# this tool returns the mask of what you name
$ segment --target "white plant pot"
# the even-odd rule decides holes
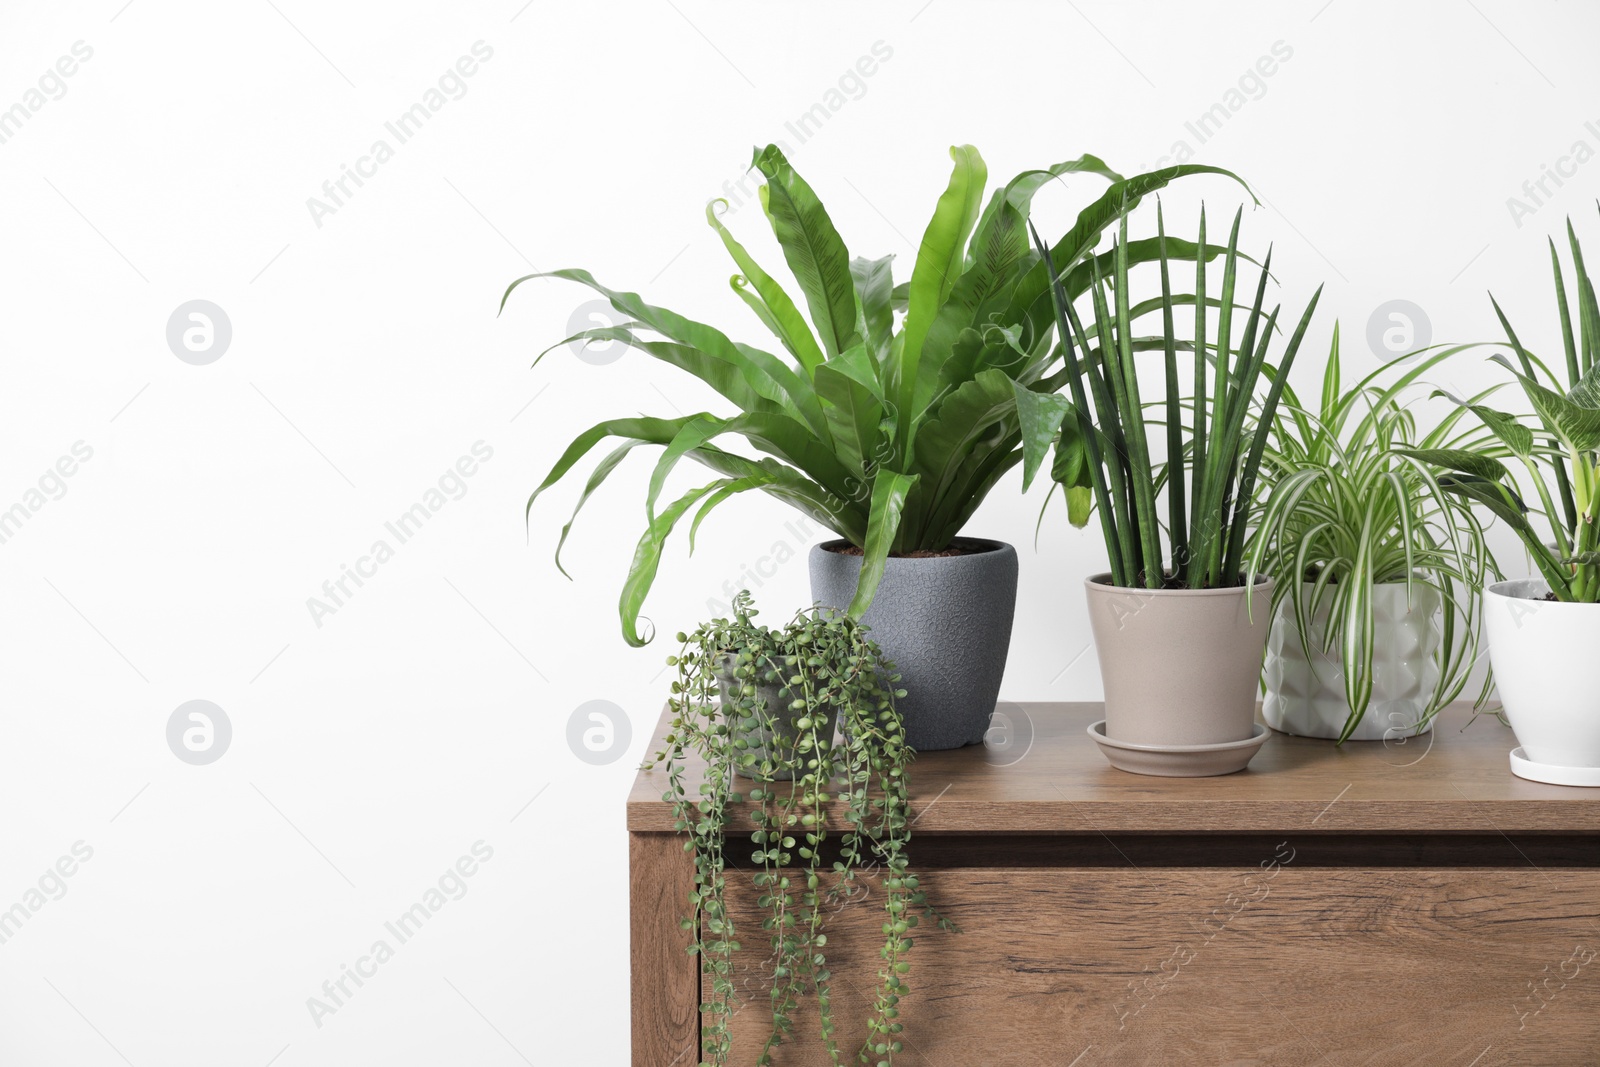
[[[1600,605],[1544,601],[1549,586],[1539,578],[1497,582],[1484,590],[1485,627],[1496,684],[1504,710],[1527,760],[1548,768],[1591,769],[1590,777],[1600,777],[1600,693],[1594,685],[1593,667],[1600,644]]]
[[[1441,639],[1435,616],[1442,605],[1437,590],[1414,583],[1409,604],[1404,582],[1375,584],[1372,593],[1374,619],[1373,680],[1370,703],[1350,739],[1366,741],[1406,738],[1431,729],[1431,723],[1422,723],[1440,673],[1435,656]],[[1338,638],[1326,653],[1320,651],[1333,593],[1328,589],[1310,621],[1313,649],[1305,648],[1295,622],[1293,602],[1286,596],[1274,616],[1265,660],[1263,718],[1275,730],[1298,736],[1338,739],[1349,712]],[[1306,584],[1301,591],[1309,601],[1312,586]]]

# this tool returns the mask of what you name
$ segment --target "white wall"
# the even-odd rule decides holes
[[[78,41],[93,51],[0,146],[0,435],[0,507],[11,507],[80,441],[93,453],[1,546],[0,909],[22,902],[59,857],[93,850],[0,947],[0,1063],[248,1065],[623,1063],[627,1048],[623,797],[663,697],[662,646],[628,650],[618,636],[614,600],[641,521],[643,464],[620,474],[584,517],[559,578],[549,556],[578,484],[563,487],[522,527],[525,496],[571,435],[602,416],[694,410],[712,401],[691,382],[635,354],[598,366],[560,352],[528,369],[588,295],[562,283],[529,284],[497,320],[500,291],[530,267],[572,266],[754,337],[702,206],[742,177],[752,145],[785,139],[856,253],[912,256],[956,142],[980,145],[995,178],[1092,150],[1125,170],[1154,165],[1178,143],[1253,180],[1268,206],[1248,214],[1248,243],[1274,242],[1288,304],[1329,283],[1315,353],[1338,315],[1353,364],[1376,365],[1361,341],[1372,310],[1394,298],[1425,308],[1436,340],[1495,337],[1485,289],[1491,286],[1534,346],[1554,342],[1544,235],[1572,211],[1592,238],[1600,140],[1595,10],[1551,3],[1044,4],[906,0],[875,5],[348,3],[101,0],[81,4],[9,3],[0,13],[0,108],[10,108]],[[1099,685],[1077,584],[1104,559],[1095,531],[1071,532],[1057,509],[1031,539],[1040,493],[1021,499],[1013,476],[969,528],[1022,546],[1024,579],[1005,695],[1018,699],[1096,698]],[[780,544],[796,553],[758,591],[771,615],[806,599],[803,549],[780,507],[749,498],[708,524],[693,560],[679,541],[646,610],[667,633],[703,617],[707,600]],[[205,367],[175,359],[164,334],[174,308],[212,300],[232,321],[231,347]],[[233,736],[222,759],[192,767],[167,747],[173,709],[200,698],[224,708]],[[623,708],[633,739],[607,766],[582,763],[568,746],[569,716],[591,699]],[[480,440],[493,452],[415,538],[402,546],[384,530]],[[480,840],[493,855],[408,944],[384,930]],[[480,42],[493,53],[406,145],[384,130]],[[877,45],[893,53],[804,145],[784,131]],[[382,937],[396,954],[318,1026],[306,1002]],[[306,603],[381,538],[395,555],[319,625]],[[1204,144],[1186,129],[1274,48],[1291,53]],[[337,211],[315,220],[306,203],[383,137],[396,151]],[[1506,202],[1578,143],[1586,163],[1519,226]],[[1225,211],[1239,200],[1228,182],[1201,178],[1168,194],[1169,211],[1186,220],[1201,195]],[[1064,226],[1089,181],[1041,198],[1043,228]],[[770,265],[779,258],[749,205],[732,223]],[[1476,358],[1437,380],[1484,380]]]

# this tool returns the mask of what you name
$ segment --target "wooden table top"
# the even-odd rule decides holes
[[[1600,790],[1544,785],[1513,776],[1507,754],[1517,745],[1512,732],[1487,713],[1468,726],[1470,708],[1452,707],[1439,714],[1432,734],[1398,743],[1322,741],[1273,733],[1245,771],[1221,777],[1186,779],[1139,776],[1112,768],[1085,731],[1104,714],[1099,703],[1000,703],[991,736],[997,743],[919,755],[911,767],[915,833],[1267,833],[1283,831],[1352,834],[1600,832]],[[661,798],[668,785],[664,769],[638,773],[627,804],[630,831],[671,831],[671,807]],[[659,752],[669,719],[664,712],[646,755]]]

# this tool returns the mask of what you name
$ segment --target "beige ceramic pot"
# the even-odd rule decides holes
[[[1253,736],[1257,691],[1271,618],[1272,579],[1259,575],[1253,589],[1157,590],[1113,587],[1108,573],[1086,579],[1088,607],[1105,692],[1106,736],[1114,741],[1148,745],[1211,745],[1243,741]]]

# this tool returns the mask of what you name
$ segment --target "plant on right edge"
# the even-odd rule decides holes
[[[707,1065],[725,1065],[732,1050],[733,957],[740,947],[728,905],[727,831],[745,810],[753,823],[751,866],[771,953],[764,967],[770,1003],[768,1037],[755,1063],[771,1064],[773,1049],[794,1031],[793,1015],[807,996],[815,996],[829,1062],[842,1063],[831,1006],[824,912],[853,896],[859,873],[878,868],[884,893],[882,969],[858,1062],[889,1065],[901,1048],[899,1010],[918,911],[952,929],[930,909],[909,864],[909,749],[891,687],[899,678],[860,622],[827,610],[805,609],[780,628],[759,625],[747,590],[733,601],[734,617],[703,624],[693,634],[678,634],[682,649],[667,662],[678,669],[669,704],[673,718],[664,749],[646,767],[665,763],[670,787],[666,794],[696,868],[690,915],[682,922],[709,988],[701,1010],[701,1049]],[[828,863],[830,832],[838,825],[838,859]],[[739,777],[753,779],[744,793]]]
[[[1390,368],[1379,368],[1346,391],[1340,381],[1339,329],[1336,323],[1318,407],[1306,408],[1288,385],[1263,456],[1261,479],[1266,500],[1257,523],[1247,571],[1276,575],[1273,628],[1268,646],[1263,717],[1274,729],[1301,736],[1370,740],[1411,736],[1428,728],[1434,715],[1462,692],[1478,654],[1479,593],[1491,573],[1500,576],[1470,502],[1448,492],[1415,452],[1481,450],[1493,441],[1481,432],[1463,433],[1456,428],[1466,409],[1453,410],[1434,429],[1418,437],[1415,417],[1398,399],[1424,372],[1463,349],[1447,348],[1429,355],[1384,387],[1376,383]]]
[[[1498,442],[1500,452],[1516,460],[1539,505],[1532,509],[1508,467],[1487,450],[1416,450],[1411,454],[1446,471],[1439,484],[1488,510],[1518,534],[1540,578],[1498,582],[1485,591],[1484,620],[1496,684],[1506,715],[1522,746],[1511,754],[1512,771],[1523,777],[1565,785],[1600,785],[1600,694],[1586,669],[1600,641],[1600,491],[1600,369],[1600,309],[1594,284],[1584,267],[1581,247],[1569,220],[1567,227],[1576,295],[1574,310],[1555,243],[1550,242],[1566,384],[1520,339],[1497,302],[1490,298],[1516,360],[1493,356],[1520,384],[1533,413],[1529,420],[1471,401],[1457,401],[1477,416]],[[1542,533],[1529,518],[1542,513],[1548,534]]]

